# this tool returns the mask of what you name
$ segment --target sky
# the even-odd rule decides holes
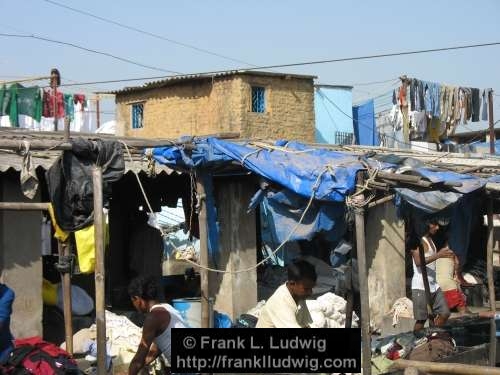
[[[475,2],[464,0],[449,1],[423,0],[417,3],[394,1],[367,1],[229,0],[136,1],[54,0],[62,4],[160,36],[160,39],[122,28],[55,5],[46,0],[0,1],[0,33],[28,34],[56,40],[107,53],[158,69],[147,68],[68,46],[27,38],[0,37],[0,81],[49,75],[51,68],[59,68],[63,83],[88,82],[120,79],[165,76],[170,71],[190,73],[331,59],[492,42],[500,42],[500,2],[493,0]],[[417,55],[282,68],[274,71],[316,75],[318,84],[353,85],[354,102],[388,92],[401,75],[453,85],[493,89],[500,95],[500,76],[499,71],[500,50],[498,46]],[[139,85],[145,81],[65,87],[64,92],[89,93]],[[103,105],[103,120],[114,118],[114,107],[108,103]],[[495,118],[500,119],[500,97],[495,95]],[[197,48],[189,48],[163,39],[168,39]],[[225,57],[216,56],[196,49],[202,49]],[[375,81],[387,81],[379,84],[367,84]]]

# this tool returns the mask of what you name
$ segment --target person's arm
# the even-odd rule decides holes
[[[427,256],[425,256],[425,263],[426,265],[435,261],[440,258],[451,258],[455,256],[453,252],[453,251],[448,248],[443,248],[434,254]],[[421,266],[422,262],[421,261],[419,252],[418,248],[412,250],[412,256],[417,266]],[[427,250],[425,244],[424,246],[423,244],[425,253],[427,253]]]
[[[141,340],[137,351],[130,364],[128,374],[130,375],[134,375],[138,374],[141,369],[146,365],[146,361],[157,330],[157,320],[154,315],[150,313],[146,317],[143,328]]]
[[[10,317],[12,313],[12,305],[15,298],[15,294],[11,289],[4,285],[5,291],[1,294],[0,301],[0,330],[4,328],[6,322]]]
[[[152,364],[151,363],[155,360],[156,360],[161,353],[155,343],[153,342],[151,346],[150,345],[150,349],[146,358],[146,365]]]

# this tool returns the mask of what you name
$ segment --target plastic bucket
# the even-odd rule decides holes
[[[178,311],[184,320],[190,328],[201,328],[201,302],[200,298],[183,298],[181,299],[176,299],[172,300],[172,304],[174,308]]]

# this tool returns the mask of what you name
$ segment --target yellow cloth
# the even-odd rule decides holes
[[[66,232],[61,229],[58,225],[56,221],[52,204],[49,204],[48,209],[48,210],[51,220],[53,226],[55,231],[55,233],[54,237],[59,240],[63,242],[67,240],[69,233]]]
[[[80,272],[85,273],[90,273],[94,272],[95,268],[95,230],[94,225],[92,225],[74,232],[75,239],[79,266]],[[104,239],[105,247],[109,242],[109,237],[108,226],[104,223]]]
[[[74,232],[77,251],[79,268],[82,273],[92,273],[95,268],[95,254],[94,225],[92,225]]]
[[[456,290],[458,287],[458,285],[454,278],[455,270],[455,262],[454,258],[440,258],[436,260],[436,281],[443,291]]]
[[[255,328],[304,328],[308,326],[312,323],[312,318],[304,300],[297,305],[286,285],[283,283],[267,301],[262,309]]]
[[[43,303],[47,305],[55,306],[57,303],[57,285],[50,282],[45,279],[43,279],[42,288],[42,295]]]

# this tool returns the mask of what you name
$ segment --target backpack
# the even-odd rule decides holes
[[[33,337],[29,338],[15,340],[15,347],[2,373],[13,375],[25,375],[29,374],[40,375],[52,375],[77,374],[81,373],[76,363],[66,351],[51,343],[44,341],[39,337]]]

